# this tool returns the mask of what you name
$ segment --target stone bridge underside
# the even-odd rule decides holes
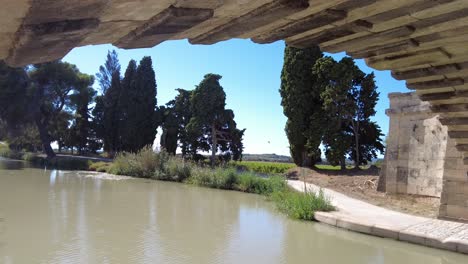
[[[440,114],[440,123],[448,127],[448,135],[454,139],[456,147],[463,155],[465,164],[468,164],[468,86],[468,0],[266,0],[2,0],[0,8],[0,59],[5,59],[9,65],[18,66],[60,59],[75,47],[96,44],[110,43],[124,49],[152,47],[166,40],[187,39],[193,44],[211,44],[234,38],[249,38],[258,43],[270,43],[282,39],[292,46],[301,47],[319,45],[323,51],[333,53],[345,51],[354,58],[365,58],[368,65],[379,70],[391,70],[395,79],[406,80],[408,89],[414,89],[422,100],[430,102],[431,108]]]

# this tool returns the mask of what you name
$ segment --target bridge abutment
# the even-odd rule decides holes
[[[385,161],[385,165],[382,172],[382,178],[385,178],[385,192],[395,194],[411,194],[437,197],[441,198],[439,217],[457,220],[468,221],[468,166],[464,164],[464,154],[456,148],[457,142],[451,138],[448,127],[440,123],[440,113],[434,112],[429,103],[421,101],[415,93],[389,93],[390,106],[386,113],[390,118],[390,124]]]

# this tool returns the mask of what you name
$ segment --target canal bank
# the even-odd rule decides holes
[[[394,211],[373,205],[347,196],[338,192],[308,183],[306,185],[307,191],[319,192],[320,188],[330,200],[337,210],[333,212],[315,212],[315,219],[319,222],[353,231],[370,235],[398,240],[420,245],[466,254],[468,254],[468,224],[454,222],[415,216]],[[288,184],[295,189],[304,192],[304,183],[301,181],[289,180]]]

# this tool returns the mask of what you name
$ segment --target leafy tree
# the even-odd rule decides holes
[[[179,131],[180,124],[174,109],[174,100],[172,100],[166,104],[166,106],[159,107],[159,111],[162,116],[161,120],[162,124],[162,130],[163,132],[160,139],[160,143],[162,148],[166,150],[169,154],[176,155],[177,147],[178,147]]]
[[[218,148],[217,124],[224,114],[226,96],[222,87],[218,81],[222,78],[220,75],[212,74],[207,74],[193,92],[191,99],[191,107],[193,115],[188,125],[189,134],[199,139],[197,141],[201,142],[200,146],[202,150],[207,151],[211,144],[211,162],[214,166],[216,159],[215,159]],[[207,143],[210,136],[211,142]]]
[[[243,145],[242,140],[246,129],[241,130],[237,128],[237,125],[234,119],[235,116],[233,111],[229,109],[226,109],[223,116],[219,121],[219,125],[217,134],[219,135],[219,139],[220,149],[224,156],[226,161],[233,159],[237,161],[242,159]]]
[[[8,142],[11,149],[18,151],[24,150],[32,152],[41,151],[42,149],[42,145],[37,128],[34,123],[29,122],[22,124],[18,125],[19,129],[16,130],[14,134],[8,135],[6,139]]]
[[[281,76],[281,85],[280,92],[282,99],[281,103],[285,116],[288,118],[285,130],[290,144],[291,155],[295,163],[300,166],[310,166],[314,164],[316,160],[320,159],[320,144],[322,135],[323,113],[322,104],[320,95],[321,91],[321,86],[317,86],[314,74],[312,72],[312,68],[316,61],[323,56],[318,46],[312,48],[302,49],[286,46],[284,58],[284,64]]]
[[[94,152],[102,148],[104,141],[106,130],[105,132],[104,122],[105,98],[102,94],[95,97],[95,104],[93,108],[91,113],[92,117],[92,121],[90,127],[90,142],[92,151]]]
[[[373,159],[377,158],[377,151],[383,154],[384,148],[381,138],[383,135],[379,126],[375,122],[371,122],[370,118],[376,114],[375,107],[379,98],[379,94],[374,79],[375,77],[373,72],[364,76],[359,85],[355,86],[351,93],[351,95],[355,105],[353,118],[351,120],[351,125],[354,136],[354,140],[351,155],[351,159],[355,161],[355,166],[357,169],[359,165],[366,164]]]
[[[150,57],[143,57],[138,66],[134,75],[134,81],[128,79],[128,86],[124,85],[124,88],[128,94],[128,99],[129,104],[122,106],[126,111],[125,119],[124,120],[127,133],[125,135],[125,150],[135,152],[148,145],[152,145],[156,135],[159,124],[157,123],[156,116],[157,100],[156,102],[157,89],[155,75],[152,65],[152,61]],[[127,72],[123,82],[126,84]]]
[[[121,67],[118,58],[118,56],[115,50],[111,50],[113,51],[108,51],[106,61],[104,65],[100,66],[99,71],[100,72],[96,74],[96,76],[100,85],[102,94],[105,94],[107,90],[111,87],[112,81],[114,74],[119,74],[120,77],[120,71]]]
[[[49,127],[48,125],[48,130],[51,136],[57,143],[58,147],[58,151],[61,152],[63,148],[71,148],[77,144],[74,143],[78,140],[75,138],[73,138],[73,131],[70,127],[70,123],[72,122],[73,118],[73,114],[68,111],[60,111],[50,122]]]
[[[378,157],[378,152],[383,153],[385,148],[385,147],[382,141],[383,134],[380,128],[376,122],[365,120],[367,121],[361,121],[359,128],[359,135],[358,140],[352,141],[352,145],[350,151],[350,157],[354,160],[356,165],[356,157],[359,157],[359,165],[367,164]],[[359,151],[358,155],[356,155],[356,150],[358,149]],[[356,143],[360,145],[356,149]]]
[[[49,158],[54,157],[55,154],[50,145],[53,140],[49,130],[50,122],[62,111],[69,101],[69,96],[71,91],[77,87],[79,71],[76,66],[65,62],[57,61],[34,65],[29,74],[32,82],[32,100],[31,105],[34,118],[43,145],[43,149]]]
[[[226,96],[222,86],[220,85],[219,81],[222,77],[216,74],[207,74],[197,87],[193,91],[190,99],[192,116],[187,126],[187,134],[188,140],[191,144],[191,153],[195,156],[197,150],[207,151],[211,149],[211,163],[213,167],[216,161],[216,153],[220,150],[224,152],[228,150],[232,151],[231,147],[235,146],[236,155],[240,157],[242,150],[242,145],[237,142],[237,145],[233,144],[233,136],[235,131],[237,138],[240,142],[244,131],[238,131],[234,119],[234,113],[230,110],[225,108],[225,102]]]
[[[75,138],[73,146],[76,146],[79,154],[83,154],[85,150],[89,150],[89,138],[91,130],[90,119],[90,105],[94,100],[97,93],[92,86],[94,82],[94,77],[89,75],[84,74],[80,74],[78,83],[76,89],[75,93],[71,94],[71,106],[75,109],[74,122],[71,128],[73,135],[72,137]]]
[[[96,126],[98,130],[102,129],[101,133],[102,133],[104,141],[104,150],[108,152],[112,155],[121,149],[120,128],[122,124],[120,104],[121,92],[121,82],[119,73],[114,73],[112,80],[111,86],[107,90],[104,96],[102,101],[98,100],[96,107],[99,109],[103,108],[101,113],[97,109],[94,113],[95,117],[102,118],[102,124],[96,123]]]
[[[135,121],[138,114],[135,110],[134,104],[136,104],[135,100],[137,93],[136,81],[137,77],[137,64],[135,60],[130,60],[121,83],[121,90],[120,95],[117,100],[118,109],[117,109],[116,113],[118,117],[117,124],[118,122],[118,131],[119,143],[117,149],[119,151],[133,151],[133,142],[135,139],[135,132],[137,129]]]
[[[191,104],[191,99],[192,91],[181,89],[177,89],[178,94],[175,98],[174,103],[174,113],[178,123],[178,138],[182,154],[185,157],[195,151],[191,151],[192,146],[194,142],[189,136],[187,127],[192,117]]]
[[[380,146],[380,128],[374,126],[375,123],[370,122],[370,117],[375,115],[375,107],[378,97],[373,74],[366,75],[357,67],[352,59],[348,57],[343,58],[341,61],[337,62],[330,57],[326,57],[318,60],[314,66],[313,73],[316,75],[317,83],[324,88],[321,94],[325,119],[323,142],[325,146],[327,159],[331,164],[336,165],[340,164],[342,169],[345,169],[345,162],[346,156],[348,153],[355,162],[355,167],[358,168],[359,164],[366,163],[368,157],[372,157],[376,150],[382,149]],[[365,146],[361,144],[360,139],[366,134],[373,135],[372,141],[368,138]]]
[[[7,129],[12,136],[21,132],[22,125],[27,122],[31,122],[32,120],[28,112],[27,106],[29,106],[30,97],[28,93],[30,82],[25,68],[11,68],[2,61],[0,61],[0,118],[3,122],[6,130],[4,132],[7,137]]]

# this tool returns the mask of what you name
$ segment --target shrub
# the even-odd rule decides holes
[[[136,177],[147,178],[153,177],[156,171],[160,170],[167,161],[169,156],[166,152],[156,153],[154,152],[151,147],[146,147],[137,153],[128,153],[124,152],[118,154],[109,170],[111,174],[124,175]]]
[[[90,164],[88,170],[92,171],[103,172],[108,172],[110,168],[111,164],[107,162],[104,162],[100,161],[98,162],[94,162]]]
[[[0,144],[0,157],[2,157],[10,159],[20,160],[22,159],[23,153],[18,151],[11,150],[6,144]]]
[[[239,170],[247,171],[264,174],[282,174],[286,172],[290,169],[295,167],[296,165],[292,163],[270,162],[243,161],[241,162],[232,162],[231,165],[235,167]]]
[[[161,163],[155,171],[153,177],[153,178],[161,180],[175,181],[180,182],[184,181],[191,176],[192,172],[192,164],[180,158],[167,156],[159,160],[165,160],[165,162]],[[162,155],[168,155],[166,153]]]
[[[303,220],[314,220],[314,213],[317,211],[331,211],[335,209],[331,204],[329,200],[324,195],[321,190],[318,194],[311,192],[302,193],[291,190],[287,190],[289,191],[276,192],[272,194],[272,198],[275,202],[279,210],[285,213],[292,218]]]
[[[213,169],[195,164],[191,162],[185,161],[181,158],[172,156],[165,152],[155,153],[150,148],[146,148],[136,154],[128,153],[119,153],[110,168],[110,172],[116,174],[157,179],[162,180],[184,182],[191,184],[213,188],[235,190],[271,196],[276,203],[279,209],[294,218],[308,220],[313,220],[314,212],[319,210],[324,211],[334,210],[330,203],[324,196],[322,192],[317,195],[314,193],[298,193],[288,188],[284,176],[273,176],[266,178],[260,177],[253,172],[244,172],[240,173],[234,168],[221,168]],[[100,164],[96,163],[89,167],[99,169],[106,166],[102,163]]]
[[[280,176],[272,176],[268,178],[263,178],[259,177],[254,174],[250,173],[240,173],[237,188],[239,190],[245,192],[269,195],[270,194],[276,191],[283,191],[286,187],[286,182],[284,178]]]

